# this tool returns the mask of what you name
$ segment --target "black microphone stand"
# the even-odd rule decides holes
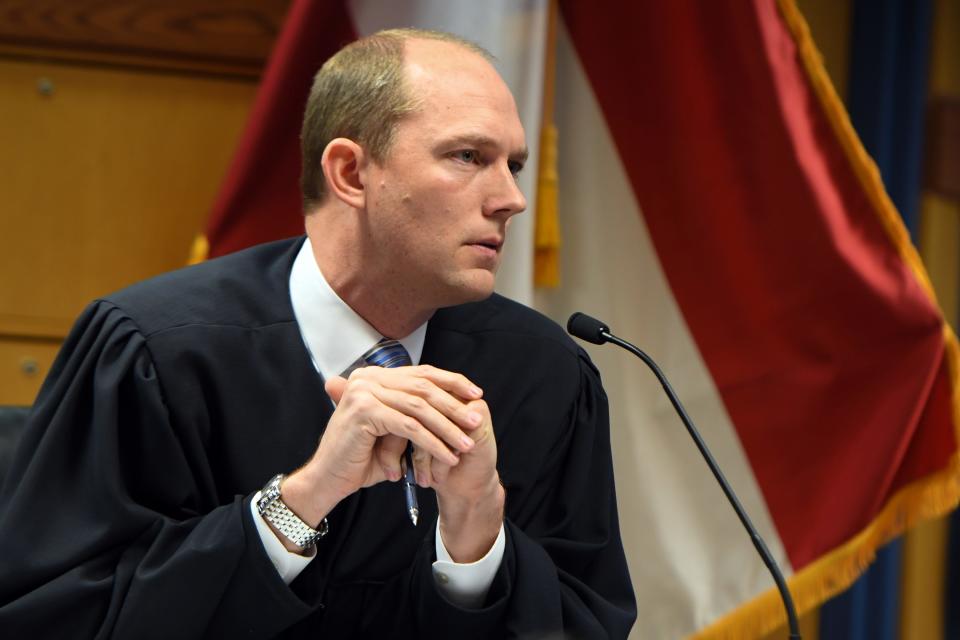
[[[798,621],[793,600],[782,573],[759,533],[754,526],[699,433],[683,407],[668,381],[656,363],[644,352],[634,345],[613,335],[604,324],[584,314],[575,313],[568,322],[568,329],[572,334],[597,344],[611,342],[625,349],[640,358],[657,377],[676,411],[737,515],[749,535],[754,546],[774,579],[787,613],[789,632],[789,640],[801,640]],[[576,324],[583,324],[580,319],[591,321],[596,324],[588,328],[589,335],[584,335],[582,330],[577,332]]]

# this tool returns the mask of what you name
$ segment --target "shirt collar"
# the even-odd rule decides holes
[[[325,279],[316,262],[309,237],[304,242],[292,266],[289,283],[292,306],[301,334],[314,366],[325,380],[340,375],[383,337],[336,294]],[[397,339],[408,351],[413,364],[419,364],[424,345],[427,323],[423,323],[407,336]]]

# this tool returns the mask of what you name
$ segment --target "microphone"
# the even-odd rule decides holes
[[[634,345],[610,333],[608,326],[599,320],[577,311],[569,317],[566,329],[571,335],[594,344],[614,343],[637,356],[651,369],[660,382],[670,401],[747,532],[762,560],[770,572],[777,586],[787,614],[789,629],[789,640],[801,640],[798,621],[793,601],[781,571],[765,544],[761,536],[752,523],[709,450],[663,373],[652,359],[644,352]]]
[[[576,312],[568,318],[567,331],[574,336],[591,343],[600,345],[605,343],[609,335],[609,328],[602,322],[592,317],[580,312]]]

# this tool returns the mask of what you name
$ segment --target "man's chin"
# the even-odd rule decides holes
[[[453,306],[460,304],[485,300],[493,294],[495,285],[495,274],[487,270],[472,270],[462,278],[458,278],[456,282],[451,283],[450,298],[451,302],[444,306]]]

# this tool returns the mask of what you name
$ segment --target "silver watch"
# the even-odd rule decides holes
[[[281,498],[280,485],[284,478],[285,474],[278,474],[271,479],[261,491],[261,496],[257,503],[257,507],[259,514],[272,524],[277,530],[301,549],[307,549],[315,545],[319,539],[327,534],[329,528],[327,518],[323,518],[317,530],[311,527],[288,508]]]

